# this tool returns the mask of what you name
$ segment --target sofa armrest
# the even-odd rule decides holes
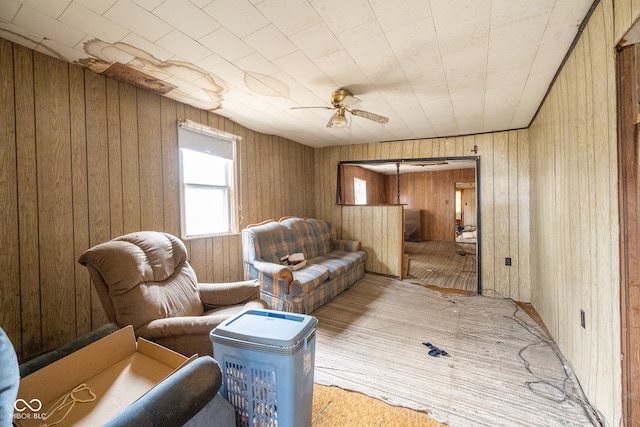
[[[335,249],[347,251],[351,252],[355,252],[361,250],[361,243],[360,241],[348,240],[339,240],[335,239],[334,238],[333,243]]]
[[[288,287],[293,280],[293,274],[290,268],[286,266],[279,264],[261,261],[254,261],[253,265],[259,272],[268,276],[272,277],[275,282],[281,280],[285,280]]]
[[[215,397],[222,383],[222,376],[219,363],[209,356],[203,356],[193,361],[177,371],[155,387],[138,400],[126,408],[105,424],[110,427],[129,426],[177,426],[185,424]]]
[[[222,306],[226,306],[240,304],[255,299],[259,299],[259,294],[260,284],[258,280],[248,280],[244,281],[225,283],[198,283],[198,289],[202,302],[207,306],[212,308]]]

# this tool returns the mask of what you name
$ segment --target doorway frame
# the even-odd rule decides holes
[[[337,169],[336,196],[336,204],[341,204],[341,165],[377,164],[391,163],[428,162],[461,161],[475,161],[476,196],[477,210],[476,214],[477,228],[477,247],[476,262],[477,284],[477,294],[481,296],[483,291],[482,282],[482,213],[481,184],[480,155],[473,156],[460,156],[417,158],[386,159],[368,160],[349,160],[339,161]]]
[[[634,418],[640,417],[640,381],[633,380],[640,377],[640,326],[631,315],[640,311],[640,302],[637,297],[640,287],[640,214],[638,205],[640,194],[639,160],[638,146],[640,142],[640,121],[638,108],[634,108],[640,95],[637,85],[640,81],[640,55],[636,55],[636,49],[631,45],[616,47],[616,67],[618,159],[618,194],[620,230],[619,244],[620,252],[620,280],[621,350],[622,415],[624,425],[632,426]]]

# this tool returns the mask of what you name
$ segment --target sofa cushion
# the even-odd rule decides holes
[[[316,236],[315,238],[314,230],[310,223],[301,218],[293,217],[280,221],[281,224],[289,229],[293,238],[294,246],[293,252],[299,252],[305,254],[305,258],[309,259],[317,256],[317,250],[315,242]]]
[[[333,250],[333,245],[332,241],[333,239],[330,226],[326,221],[315,219],[309,218],[304,221],[310,224],[312,230],[313,230],[314,239],[315,250],[316,248],[315,256],[323,255],[328,253]]]
[[[328,280],[330,277],[330,271],[327,267],[320,265],[309,265],[299,270],[293,271],[294,284],[296,281],[300,288],[291,286],[291,295],[303,295],[310,292],[321,284]]]
[[[335,250],[330,253],[313,258],[309,262],[314,265],[320,265],[327,268],[330,272],[330,279],[333,279],[341,275],[345,274],[351,269],[355,268],[364,262],[366,257],[365,253],[361,251],[353,252]]]
[[[253,233],[256,244],[256,259],[263,261],[281,264],[281,258],[295,252],[295,240],[292,233],[288,228],[277,222],[270,222],[265,224],[249,228],[247,232]]]

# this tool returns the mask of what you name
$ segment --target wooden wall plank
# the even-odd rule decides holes
[[[33,171],[37,168],[35,137],[35,118],[33,114],[15,114],[15,138],[17,174],[19,220],[20,294],[21,311],[15,310],[16,314],[20,313],[22,334],[22,343],[16,347],[17,351],[28,355],[41,348],[41,335],[39,269],[38,235],[32,231],[38,229],[37,178]],[[34,111],[33,52],[26,48],[14,45],[15,89],[15,111]],[[2,124],[3,128],[10,129],[10,124]],[[2,91],[8,95],[13,91]],[[7,168],[5,173],[12,169]]]
[[[122,169],[122,154],[120,130],[121,126],[120,120],[119,83],[115,80],[107,78],[105,82],[106,106],[107,134],[109,177],[109,207],[110,233],[112,237],[120,236],[124,233],[123,212],[123,192]]]
[[[162,152],[158,144],[161,139],[161,125],[160,96],[143,90],[137,89],[138,113],[138,131],[139,163],[141,219],[141,228],[147,230],[162,230],[164,225],[164,204],[163,199],[164,191],[163,187]]]
[[[78,259],[83,252],[89,247],[89,209],[87,159],[86,109],[85,100],[85,80],[84,69],[79,66],[70,66],[69,71],[70,126],[72,177],[73,205],[73,221],[74,259]],[[101,304],[91,284],[87,269],[76,262],[74,265],[76,310],[76,333],[79,335],[87,333],[92,330],[92,312],[101,312]]]
[[[15,109],[23,94],[14,92],[14,55],[13,44],[0,39],[0,107],[0,207],[0,235],[4,236],[6,244],[0,254],[0,298],[2,305],[0,312],[0,325],[13,343],[18,353],[23,352],[21,332],[20,274],[19,217],[17,172],[16,159],[18,154],[16,150],[16,115]],[[31,347],[35,337],[33,327],[38,325],[31,325],[25,338]],[[16,84],[20,84],[20,77],[16,76]],[[21,150],[20,156],[28,155],[28,151],[24,155]],[[28,309],[33,307],[24,307]]]
[[[134,87],[121,83],[119,84],[120,114],[120,119],[121,129],[120,129],[122,160],[123,204],[123,232],[128,233],[141,230],[140,169],[139,159],[140,155],[138,143],[138,135],[137,92]]]
[[[68,65],[52,58],[35,53],[37,59],[34,64],[34,77],[36,133],[38,200],[38,213],[40,260],[41,274],[46,274],[41,280],[41,299],[47,303],[41,305],[42,327],[42,346],[48,349],[69,341],[76,336],[75,290],[73,275],[75,260],[69,248],[73,248],[73,236],[68,230],[73,230],[73,222],[71,177],[70,136],[69,122],[70,118]],[[60,310],[66,306],[69,310]]]
[[[518,224],[516,248],[511,253],[517,253],[518,285],[518,301],[531,301],[530,258],[531,235],[530,222],[530,196],[529,167],[530,161],[528,132],[524,130],[518,130],[518,156],[517,161],[518,165],[517,182],[518,190],[517,194],[518,214]]]
[[[95,245],[106,241],[113,237],[111,233],[110,207],[109,164],[108,127],[107,127],[105,78],[90,71],[85,71],[85,89],[87,118],[86,123],[87,147],[88,179],[89,213],[90,235],[90,244]]]
[[[167,232],[179,237],[181,232],[180,215],[179,154],[177,132],[178,126],[177,109],[176,102],[167,98],[160,97],[160,124],[161,132],[163,191],[163,229]]]

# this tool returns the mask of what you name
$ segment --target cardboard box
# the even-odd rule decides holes
[[[197,357],[197,354],[189,358],[142,338],[136,341],[132,326],[127,326],[21,379],[14,415],[14,423],[20,427],[53,424],[57,426],[84,425],[102,425],[125,408],[141,397],[163,380]],[[61,404],[68,403],[55,412],[46,412]],[[73,394],[76,400],[74,404],[68,393],[75,389]],[[63,417],[63,422],[55,423]],[[78,389],[83,384],[87,386]]]

